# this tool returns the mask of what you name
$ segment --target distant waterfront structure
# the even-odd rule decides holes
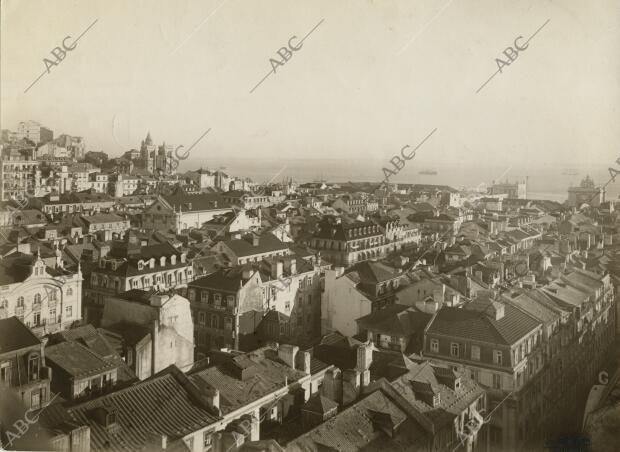
[[[512,183],[506,181],[502,183],[493,183],[490,189],[490,195],[496,195],[505,194],[510,198],[527,199],[527,178],[523,181],[519,181]]]
[[[597,187],[592,179],[588,175],[580,183],[579,187],[569,187],[568,192],[568,205],[572,207],[578,207],[585,203],[591,206],[598,207],[605,201],[605,190],[601,187]]]

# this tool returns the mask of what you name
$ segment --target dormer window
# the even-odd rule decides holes
[[[171,258],[171,265],[176,265],[176,255],[172,255]]]
[[[153,269],[155,268],[155,258],[151,258],[149,264],[150,264],[150,268]]]
[[[144,266],[144,264],[142,260],[141,259],[138,263],[138,270],[143,270]]]
[[[160,259],[160,265],[161,267],[165,267],[166,263],[166,257],[164,256],[163,255]]]

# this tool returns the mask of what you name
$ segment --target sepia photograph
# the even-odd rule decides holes
[[[620,1],[611,0],[0,0],[0,451],[123,452],[614,452],[620,451],[620,78]]]

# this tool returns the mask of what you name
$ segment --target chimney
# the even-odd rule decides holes
[[[158,356],[157,350],[158,346],[158,341],[159,327],[158,320],[152,320],[151,337],[151,376],[157,372],[156,364]]]
[[[373,346],[372,341],[367,341],[369,342],[363,344],[358,347],[357,352],[356,368],[360,373],[360,383],[362,388],[368,386],[370,383],[370,367],[372,363],[373,357]]]
[[[161,449],[163,450],[167,449],[167,435],[163,434],[161,436]]]
[[[326,397],[330,399],[339,403],[342,403],[342,375],[340,369],[336,367],[332,367],[331,369],[328,369],[324,376],[323,385],[321,388],[321,394]]]
[[[287,344],[281,344],[278,349],[278,357],[287,365],[293,369],[295,369],[296,356],[299,350],[298,346]]]
[[[309,352],[305,351],[300,351],[297,355],[295,359],[296,369],[301,371],[305,374],[309,376],[311,368],[311,356]]]
[[[276,260],[274,259],[271,264],[271,275],[273,279],[281,279],[283,274],[283,264],[282,260]]]
[[[297,262],[296,257],[292,257],[290,261],[290,274],[293,275],[297,274],[297,270],[296,265]]]
[[[211,387],[205,391],[205,395],[207,403],[215,412],[220,412],[220,393],[218,389]]]

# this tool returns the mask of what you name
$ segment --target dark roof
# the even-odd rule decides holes
[[[69,412],[77,422],[90,427],[91,445],[92,450],[106,450],[112,452],[119,452],[145,450],[145,446],[151,441],[150,435],[155,434],[166,435],[173,441],[216,422],[216,417],[205,407],[201,406],[187,388],[192,384],[181,376],[165,373],[126,388],[70,408]],[[95,416],[101,410],[109,410],[116,411],[116,426],[106,427],[96,420]]]
[[[206,386],[217,388],[220,392],[220,408],[223,414],[229,413],[256,400],[260,399],[291,384],[304,377],[304,373],[289,367],[278,360],[276,351],[269,348],[262,348],[249,353],[229,357],[222,362],[193,374],[189,377],[192,382],[201,389]],[[231,366],[245,370],[249,369],[250,377],[242,379],[234,375]]]
[[[288,245],[280,240],[274,235],[270,233],[266,233],[258,236],[258,243],[255,247],[253,244],[253,234],[246,235],[245,237],[238,239],[234,239],[222,242],[231,249],[236,256],[241,257],[280,251],[288,250]]]
[[[314,233],[314,237],[318,238],[336,240],[342,241],[353,240],[381,235],[382,233],[380,226],[371,221],[344,223],[345,222],[335,223],[333,219],[328,218],[318,223],[318,231]]]
[[[332,400],[319,394],[315,394],[302,408],[303,410],[321,414],[325,414],[333,410],[338,408],[338,404]]]
[[[217,289],[222,291],[235,293],[248,281],[243,278],[244,269],[248,268],[250,266],[237,266],[237,267],[221,269],[215,272],[195,280],[189,283],[189,287],[197,287],[211,289]],[[252,269],[251,274],[255,273]]]
[[[42,343],[40,341],[34,333],[20,321],[17,317],[13,316],[5,319],[0,319],[0,353],[5,353],[40,344]]]
[[[377,390],[366,397],[358,401],[326,422],[293,440],[286,445],[286,451],[297,452],[372,451],[377,450],[392,452],[397,451],[413,451],[426,449],[428,442],[427,432],[410,416],[406,409],[402,407],[382,390]],[[396,434],[389,437],[379,425],[385,425],[385,421],[389,422],[389,430],[394,426]]]
[[[423,331],[426,326],[432,317],[432,314],[421,312],[412,307],[398,304],[393,304],[356,320],[360,330],[366,329],[380,332],[394,336],[402,336],[406,337]]]
[[[489,343],[511,345],[538,327],[541,323],[530,315],[519,309],[509,304],[504,304],[504,317],[496,320],[483,312],[472,309],[465,309],[445,306],[437,312],[436,316],[431,322],[427,330],[428,334],[442,334],[450,337],[461,338]]]
[[[60,367],[72,377],[77,378],[83,378],[102,373],[118,367],[110,362],[106,361],[83,345],[77,342],[68,341],[53,345],[45,348],[46,359]]]
[[[466,375],[465,372],[455,371],[444,365],[435,364],[429,361],[425,361],[419,364],[413,363],[410,368],[409,372],[403,375],[391,383],[392,387],[418,412],[423,414],[435,427],[435,431],[439,431],[441,427],[452,423],[455,417],[468,410],[469,406],[484,393],[484,389]],[[439,394],[439,404],[434,407],[422,399],[421,395],[432,394]],[[447,385],[456,379],[460,379],[460,389],[455,390],[455,388]]]
[[[347,273],[353,272],[357,272],[361,280],[365,283],[375,284],[394,279],[399,277],[401,274],[398,270],[381,262],[373,261],[362,261],[347,269]]]

